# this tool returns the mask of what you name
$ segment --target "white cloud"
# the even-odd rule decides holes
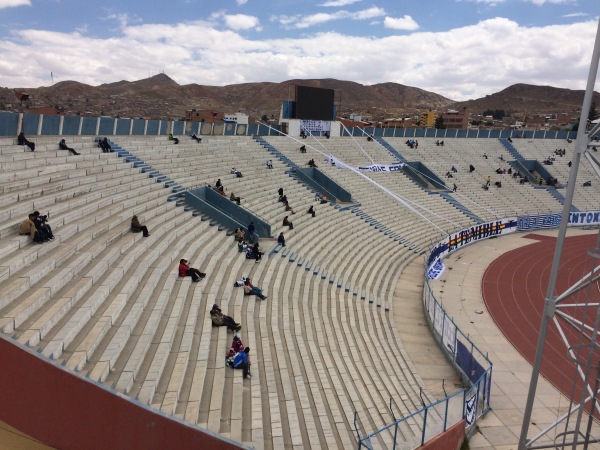
[[[0,9],[12,7],[25,6],[31,6],[31,1],[29,0],[0,0]]]
[[[476,3],[491,4],[489,5],[494,6],[499,3],[502,3],[506,0],[464,0],[466,1],[470,1]],[[456,0],[459,1],[464,1],[462,0]]]
[[[298,15],[294,16],[272,16],[270,20],[277,21],[286,28],[299,28],[297,29],[307,28],[333,21],[346,19],[357,20],[364,20],[382,16],[386,14],[383,8],[373,7],[362,10],[352,12],[341,10],[331,13],[316,13],[311,15],[303,16]]]
[[[260,22],[258,17],[241,14],[234,15],[224,15],[223,18],[226,25],[230,28],[234,30],[242,30],[255,28],[259,28]]]
[[[584,17],[590,16],[589,15],[589,14],[581,12],[577,12],[579,13],[572,13],[564,15],[561,17],[567,18]]]
[[[574,0],[524,0],[530,2],[536,5],[540,6],[546,3],[555,4],[566,4],[574,2]]]
[[[237,5],[240,6],[246,4],[248,0],[236,0]]]
[[[331,0],[318,5],[318,6],[329,7],[340,7],[350,5],[361,1],[363,0]]]
[[[400,18],[385,17],[384,22],[384,27],[387,28],[401,30],[406,30],[411,31],[416,30],[420,27],[415,20],[409,15],[406,15]]]
[[[300,38],[249,39],[232,30],[221,30],[215,22],[199,21],[176,24],[130,24],[110,38],[94,38],[77,33],[64,33],[30,29],[17,31],[11,40],[0,40],[0,78],[7,87],[34,87],[47,85],[50,71],[60,75],[60,80],[74,80],[93,85],[121,80],[136,80],[162,69],[180,84],[222,85],[258,81],[278,82],[294,78],[335,78],[367,84],[395,82],[432,91],[457,100],[480,97],[501,90],[514,83],[527,83],[577,89],[585,88],[597,23],[591,20],[569,24],[540,27],[524,27],[509,19],[495,18],[472,25],[443,32],[416,32],[382,37],[359,37],[332,32],[313,34]]]

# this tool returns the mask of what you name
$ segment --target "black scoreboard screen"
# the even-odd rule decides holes
[[[322,120],[329,121],[333,120],[334,102],[334,89],[328,89],[303,86],[296,86],[296,118],[303,120]]]

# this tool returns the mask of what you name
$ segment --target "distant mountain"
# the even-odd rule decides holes
[[[548,86],[541,86],[526,84],[514,84],[499,92],[478,99],[454,103],[450,106],[455,109],[466,107],[471,111],[482,112],[486,110],[504,110],[507,114],[511,113],[534,114],[559,113],[565,112],[572,113],[580,110],[585,92],[581,90],[573,90]],[[595,91],[594,96],[595,103],[600,106],[600,94]]]
[[[378,120],[429,109],[440,110],[466,107],[473,112],[482,112],[487,109],[503,109],[507,112],[546,113],[578,110],[582,102],[583,92],[544,86],[517,84],[484,98],[462,102],[456,102],[435,93],[395,83],[382,83],[368,86],[350,81],[330,79],[291,80],[279,83],[263,82],[238,84],[223,86],[205,86],[196,84],[180,85],[165,74],[159,74],[148,78],[131,82],[123,81],[93,86],[73,81],[64,81],[48,87],[30,88],[0,88],[0,110],[23,111],[30,106],[54,106],[67,115],[88,114],[127,117],[166,118],[182,118],[188,109],[211,109],[228,113],[243,111],[255,121],[264,115],[278,117],[282,100],[294,100],[296,85],[334,89],[338,112],[346,115],[352,112]],[[30,94],[30,100],[22,106],[16,99],[14,91],[24,91]],[[600,94],[596,100],[600,106]]]

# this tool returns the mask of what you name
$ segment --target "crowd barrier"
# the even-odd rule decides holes
[[[474,430],[478,420],[485,416],[490,409],[490,400],[493,364],[488,358],[453,321],[436,298],[429,281],[440,277],[445,268],[442,260],[452,252],[484,239],[493,238],[515,232],[526,232],[538,229],[556,228],[560,225],[561,213],[527,215],[506,218],[456,231],[434,245],[426,261],[426,279],[423,295],[423,305],[428,324],[434,338],[451,364],[455,367],[467,389],[462,389],[442,399],[365,436],[360,436],[356,423],[358,418],[355,412],[355,426],[358,442],[358,449],[379,449],[380,435],[393,432],[393,449],[413,449],[422,445],[434,436],[445,431],[465,418],[467,435]],[[569,226],[582,227],[600,227],[600,211],[583,211],[569,213]],[[413,439],[398,438],[398,430],[409,421],[418,422],[423,433]]]

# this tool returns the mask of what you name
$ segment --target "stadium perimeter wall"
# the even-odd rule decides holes
[[[22,131],[28,136],[42,135],[83,136],[123,136],[130,135],[151,136],[182,135],[194,133],[201,135],[245,136],[256,135],[264,136],[279,135],[280,126],[270,126],[259,124],[213,123],[164,120],[153,120],[106,117],[58,116],[0,111],[0,135],[5,137],[16,136]],[[501,138],[548,139],[575,139],[577,132],[573,131],[527,130],[500,130],[496,129],[472,130],[439,129],[431,128],[366,128],[354,127],[350,129],[342,129],[338,127],[332,128],[332,135],[364,137],[366,133],[375,137],[428,138],[482,138],[497,139]]]
[[[182,449],[209,448],[219,450],[230,450],[244,448],[241,444],[167,416],[69,371],[10,341],[10,339],[0,335],[0,359],[5,362],[0,373],[0,389],[3,397],[0,419],[6,423],[47,445],[62,449],[130,449],[134,448],[155,449],[173,448]]]
[[[464,442],[465,436],[466,421],[464,419],[457,423],[442,433],[425,443],[421,448],[423,450],[459,450]]]

